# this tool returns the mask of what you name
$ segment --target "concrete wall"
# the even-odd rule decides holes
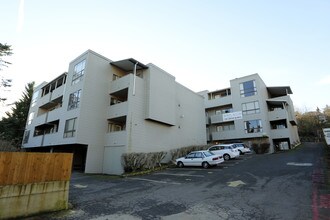
[[[14,185],[0,186],[0,219],[14,218],[23,217],[39,213],[46,212],[56,211],[65,209],[69,208],[68,207],[69,181],[54,181],[50,182],[35,183]]]

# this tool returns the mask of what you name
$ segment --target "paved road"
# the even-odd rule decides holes
[[[244,155],[239,159],[226,162],[217,167],[208,169],[194,168],[171,168],[148,175],[125,178],[116,178],[108,176],[94,175],[89,175],[78,173],[73,173],[70,188],[70,202],[73,206],[71,210],[40,216],[33,219],[94,219],[98,220],[109,219],[162,219],[166,220],[183,219],[251,219],[255,220],[260,219],[297,220],[312,219],[317,220],[330,219],[330,193],[329,180],[325,171],[326,164],[324,146],[320,144],[307,143],[297,149],[282,153],[267,155]]]

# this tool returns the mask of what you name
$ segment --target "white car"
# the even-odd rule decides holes
[[[251,152],[250,148],[243,143],[233,143],[234,147],[239,150],[239,151],[241,155],[246,153],[250,153]]]
[[[211,152],[207,151],[194,151],[183,157],[176,159],[176,162],[177,166],[181,168],[185,166],[202,166],[203,168],[207,168],[211,166],[215,166],[223,162],[224,162],[224,160],[222,156],[216,155]]]
[[[208,150],[209,151],[215,154],[223,156],[224,160],[228,160],[236,158],[238,158],[240,154],[241,153],[237,150],[239,149],[235,149],[232,144],[218,144],[220,145],[215,145],[210,147]]]

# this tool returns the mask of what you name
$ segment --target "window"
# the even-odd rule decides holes
[[[245,132],[248,133],[257,133],[262,132],[262,127],[261,120],[249,120],[251,121],[246,121],[244,122]]]
[[[114,81],[120,78],[121,77],[115,74],[113,74],[112,80]]]
[[[27,122],[28,120],[27,124],[30,125],[31,124],[34,117],[34,112],[31,112],[28,117],[28,118]]]
[[[126,129],[125,126],[125,124],[116,123],[112,122],[108,122],[108,132],[113,132],[122,131]]]
[[[84,60],[79,63],[75,65],[74,70],[72,82],[72,86],[73,85],[81,81],[83,77],[84,73],[85,66],[86,60]]]
[[[191,153],[190,153],[185,157],[188,158],[195,158],[195,152]]]
[[[26,130],[24,134],[23,140],[23,144],[24,144],[28,143],[30,132],[30,130]]]
[[[50,83],[43,87],[42,90],[41,97],[42,97],[50,93],[57,88],[63,85],[64,83],[65,85],[66,77],[66,73],[63,74],[58,78]]]
[[[39,90],[38,90],[34,92],[32,98],[31,103],[31,107],[35,106],[36,103],[39,95]]]
[[[256,95],[257,93],[255,80],[250,80],[252,81],[248,81],[241,83],[240,84],[240,91],[241,97],[246,97]]]
[[[253,101],[255,102],[242,103],[242,112],[244,115],[253,114],[260,113],[260,111],[259,102],[257,101]]]
[[[64,134],[64,138],[73,137],[75,136],[76,128],[76,119],[78,118],[71,118],[73,119],[66,120]]]
[[[287,128],[287,123],[285,119],[284,120],[280,120],[272,121],[270,122],[271,128],[272,129],[283,129]]]
[[[75,92],[70,94],[69,98],[68,109],[69,110],[74,109],[79,107],[80,100],[81,90],[79,90]]]

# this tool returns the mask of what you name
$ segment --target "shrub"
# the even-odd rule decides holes
[[[252,143],[252,149],[254,150],[256,154],[264,154],[269,152],[270,147],[270,143],[266,142],[262,142],[264,143]]]
[[[21,151],[21,149],[14,146],[11,142],[4,140],[0,140],[0,152],[12,152]]]
[[[164,158],[166,156],[166,152],[152,152],[150,153],[126,153],[122,155],[123,166],[125,172],[132,172],[141,171],[149,169],[153,169],[157,166],[161,167],[161,162]]]

